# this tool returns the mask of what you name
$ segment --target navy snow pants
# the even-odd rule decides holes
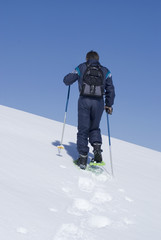
[[[102,143],[102,139],[100,129],[99,127],[102,115],[104,108],[104,102],[103,98],[96,98],[86,97],[80,96],[78,102],[78,124],[77,143],[77,147],[79,154],[85,155],[89,153],[88,140],[92,146],[94,142]]]

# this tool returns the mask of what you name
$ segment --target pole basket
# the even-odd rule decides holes
[[[62,145],[57,146],[58,149],[64,149],[64,146]]]

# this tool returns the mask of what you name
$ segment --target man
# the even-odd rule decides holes
[[[93,146],[94,158],[94,162],[102,162],[102,158],[101,149],[102,141],[101,132],[99,127],[104,108],[111,115],[113,110],[112,106],[114,102],[115,92],[112,80],[112,76],[110,72],[107,68],[100,65],[99,61],[99,57],[98,53],[94,51],[89,51],[86,56],[86,61],[75,68],[74,72],[69,74],[65,76],[63,81],[66,85],[70,85],[78,80],[80,95],[78,102],[78,122],[77,145],[77,149],[79,153],[79,158],[77,162],[81,169],[85,169],[87,164],[88,154],[89,151],[88,142]],[[104,102],[103,96],[105,96],[105,100]]]

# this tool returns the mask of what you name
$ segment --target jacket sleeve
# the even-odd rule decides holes
[[[109,70],[108,71],[106,75],[105,90],[105,102],[106,106],[111,107],[114,103],[115,94],[115,90],[112,79],[112,76]]]
[[[78,81],[79,75],[79,68],[77,67],[73,72],[68,74],[64,77],[63,81],[66,85],[70,85],[73,84],[77,79]]]

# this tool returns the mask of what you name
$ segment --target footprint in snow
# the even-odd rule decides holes
[[[134,202],[134,200],[127,196],[125,196],[124,199],[129,202]],[[118,189],[119,192],[124,193],[125,193],[125,190],[123,189]]]
[[[69,208],[68,208],[67,212],[70,214],[77,215],[77,216],[81,216],[85,213],[83,212],[88,212],[92,210],[93,209],[93,205],[88,201],[84,199],[78,198],[77,197],[74,201],[73,206]]]
[[[93,215],[95,216],[91,216],[88,220],[88,226],[92,228],[103,228],[111,225],[112,224],[112,220],[111,220],[108,218],[104,216],[98,215]]]
[[[22,227],[18,227],[17,229],[17,233],[23,234],[27,234],[28,232],[28,230],[26,228]]]
[[[134,221],[129,219],[128,217],[123,217],[125,218],[118,220],[120,221],[114,221],[112,225],[112,228],[115,229],[127,229],[129,225],[132,225],[136,223]]]
[[[86,192],[92,192],[95,186],[95,185],[94,181],[89,178],[81,177],[79,177],[78,184],[80,190]]]
[[[100,191],[96,192],[91,200],[91,202],[97,204],[101,204],[106,202],[110,202],[112,200],[112,196],[110,194],[103,192]]]
[[[62,187],[62,191],[65,193],[70,193],[71,191],[71,189],[67,187]]]
[[[59,230],[54,238],[54,240],[64,240],[62,239],[66,240],[70,239],[71,240],[77,239],[81,239],[82,233],[78,228],[77,226],[71,223],[72,224],[63,224]]]
[[[129,202],[133,202],[134,200],[126,196],[125,195],[125,200]]]
[[[62,165],[60,165],[60,168],[64,169],[68,168],[66,166]]]
[[[81,230],[79,226],[78,228],[75,224],[71,223],[67,223],[69,224],[63,224],[58,231],[55,236],[53,240],[95,240],[95,238],[93,234],[89,233],[87,233]]]
[[[96,175],[94,174],[92,175],[95,180],[99,182],[104,183],[107,181],[111,180],[111,176],[106,175],[108,174],[104,174]]]
[[[134,222],[126,217],[123,219],[123,220],[126,225],[130,225],[134,224]]]
[[[59,211],[55,208],[49,208],[49,212],[50,211],[54,213],[58,212]]]
[[[125,190],[123,189],[118,189],[119,192],[124,193],[125,193]]]

